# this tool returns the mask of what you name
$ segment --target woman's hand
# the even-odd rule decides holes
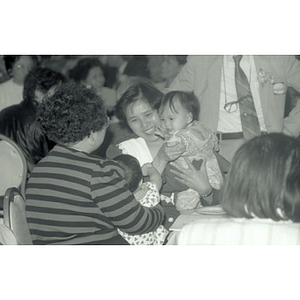
[[[188,158],[184,157],[188,167],[188,169],[183,168],[177,161],[169,163],[177,169],[178,170],[171,169],[170,171],[174,174],[174,178],[183,184],[184,184],[190,188],[197,191],[200,195],[205,195],[209,194],[212,190],[212,188],[209,182],[207,173],[206,168],[206,160],[203,160],[202,164],[201,165],[200,170],[195,169],[195,168],[189,160]]]
[[[179,142],[165,142],[161,147],[152,163],[154,167],[158,170],[160,174],[162,174],[164,170],[166,165],[169,161],[173,161],[183,154],[186,150],[185,145],[184,145]]]

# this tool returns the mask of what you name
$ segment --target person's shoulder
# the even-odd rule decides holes
[[[13,78],[11,78],[6,81],[1,83],[0,86],[0,90],[5,89],[8,87],[12,86],[13,82]]]
[[[20,104],[16,104],[14,105],[13,105],[6,107],[0,111],[0,119],[6,118],[10,118],[15,116],[18,115],[23,114],[23,110],[21,105]]]

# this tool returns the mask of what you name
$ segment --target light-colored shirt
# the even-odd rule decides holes
[[[239,106],[237,104],[237,111],[228,113],[224,108],[226,103],[236,101],[237,97],[235,81],[235,63],[232,55],[225,55],[223,58],[221,81],[220,103],[219,112],[218,131],[223,132],[242,132]],[[259,83],[256,69],[254,59],[252,55],[244,55],[241,60],[240,65],[248,79],[252,95],[260,126],[261,131],[266,131],[266,127],[264,119],[261,105],[261,101],[259,91]]]
[[[291,221],[279,221],[277,222],[270,219],[262,219],[256,218],[252,219],[240,218],[212,218],[208,219],[201,219],[184,226],[176,238],[175,244],[182,245],[300,245],[300,223],[294,223]]]
[[[0,84],[0,111],[5,108],[12,105],[19,104],[23,99],[23,85],[19,85],[15,83],[14,84],[13,78],[12,78],[7,81]]]

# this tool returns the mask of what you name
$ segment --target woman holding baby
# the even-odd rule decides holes
[[[175,168],[170,169],[170,172],[177,181],[176,189],[181,190],[185,190],[189,188],[196,190],[199,194],[204,196],[211,194],[213,189],[209,182],[204,164],[202,164],[199,170],[193,166],[191,162],[187,160],[188,169],[184,169],[174,161],[185,152],[185,145],[178,142],[167,142],[159,135],[157,130],[161,125],[160,117],[158,112],[163,94],[150,84],[142,84],[134,85],[127,89],[117,103],[115,111],[116,115],[122,126],[127,127],[133,132],[132,138],[127,138],[125,141],[121,139],[107,149],[107,157],[112,159],[116,156],[122,153],[131,155],[137,158],[141,166],[146,163],[150,163],[162,174],[171,167],[169,162],[173,162]],[[179,214],[175,209],[173,199],[168,197],[162,197],[162,206],[164,206],[166,211],[165,226],[168,228]],[[170,192],[176,192],[170,189],[166,183],[161,190],[162,195],[170,196]],[[211,197],[206,197],[207,203],[212,203]]]

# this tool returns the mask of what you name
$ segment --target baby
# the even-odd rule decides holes
[[[157,170],[149,163],[146,164],[141,168],[139,163],[137,159],[130,155],[122,154],[114,158],[115,161],[118,162],[121,167],[124,171],[124,177],[128,184],[129,190],[133,193],[135,197],[143,206],[148,207],[152,207],[156,205],[160,202],[160,198],[159,189],[161,188],[162,182],[161,176]],[[155,231],[140,235],[130,235],[118,229],[119,233],[129,244],[134,245],[162,245],[164,242],[168,233],[168,232],[161,224]],[[149,176],[150,180],[149,182],[143,182],[143,176]]]
[[[206,159],[206,168],[209,181],[210,184],[214,189],[219,190],[223,183],[223,178],[216,157],[212,151],[218,147],[218,140],[215,134],[210,130],[204,126],[201,122],[197,121],[199,109],[199,102],[193,93],[178,91],[173,91],[166,94],[163,98],[159,109],[159,113],[161,120],[162,128],[158,128],[159,134],[168,142],[178,141],[186,146],[186,151],[176,160],[184,167],[188,167],[183,157],[187,157],[191,162]],[[175,201],[177,210],[193,209],[199,205],[200,197],[197,192],[191,189],[177,193]]]

